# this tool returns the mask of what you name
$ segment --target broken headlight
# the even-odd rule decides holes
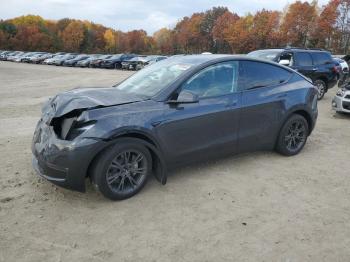
[[[91,128],[97,122],[94,120],[87,120],[82,117],[79,116],[81,112],[74,112],[74,111],[70,113],[65,115],[58,118],[53,119],[52,124],[52,125],[57,136],[61,139],[70,141],[73,140],[80,135]]]
[[[93,127],[96,122],[97,121],[87,121],[89,122],[80,123],[78,122],[71,126],[71,127],[68,133],[67,132],[66,140],[72,140],[74,139],[86,131]]]

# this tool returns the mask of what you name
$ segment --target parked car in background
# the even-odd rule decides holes
[[[39,55],[44,54],[44,52],[30,52],[26,53],[23,57],[22,55],[21,60],[20,62],[23,62],[30,63],[31,59],[32,58]]]
[[[63,57],[65,55],[53,55],[53,56],[48,58],[41,62],[43,63],[41,64],[52,65],[55,60]]]
[[[147,66],[157,62],[161,61],[165,59],[167,59],[167,57],[166,56],[150,55],[152,56],[148,56],[143,60],[141,60],[138,64],[137,62],[136,70],[139,70]]]
[[[304,75],[312,80],[319,90],[319,100],[323,98],[326,92],[337,84],[339,72],[335,62],[333,60],[331,54],[327,51],[317,49],[317,50],[294,48],[286,48],[284,49],[271,49],[254,51],[248,54],[249,57],[252,57],[269,60],[288,66]]]
[[[15,54],[8,57],[7,56],[7,61],[18,62],[20,62],[22,57],[26,55],[26,53],[24,52],[19,52]]]
[[[100,56],[95,59],[92,59],[90,62],[89,67],[94,68],[100,68],[101,66],[102,61],[103,61],[112,57],[114,55],[107,54],[109,55],[104,55]]]
[[[74,54],[63,54],[65,55],[60,55],[56,57],[54,57],[52,63],[50,64],[58,66],[59,65],[63,65],[63,63],[67,60],[69,60],[74,58],[78,55]]]
[[[29,62],[32,63],[39,64],[43,62],[45,60],[53,57],[54,55],[50,53],[42,53],[44,54],[39,54],[34,56],[29,59]]]
[[[132,57],[134,58],[124,60],[121,64],[122,65],[121,69],[128,70],[136,70],[137,64],[140,63],[142,62],[140,61],[144,61],[146,60],[146,56],[135,56],[137,57]]]
[[[13,53],[15,52],[13,51],[5,51],[1,53],[0,56],[0,60],[2,61],[6,61],[8,56],[12,54]]]
[[[90,66],[90,62],[91,62],[99,58],[100,57],[104,56],[100,54],[92,54],[90,55],[89,55],[87,59],[84,59],[79,61],[74,65],[77,67],[88,67]]]
[[[24,52],[24,53],[17,55],[13,58],[12,59],[13,62],[23,62],[23,58],[24,60],[28,55],[28,53]],[[30,53],[29,55],[31,55]]]
[[[6,57],[6,61],[12,61],[12,62],[19,57],[25,54],[23,53],[25,52],[19,51],[15,51],[17,52],[14,52],[10,54],[7,56]]]
[[[88,176],[105,197],[115,200],[120,200],[133,196],[141,190],[152,173],[162,184],[166,183],[167,171],[175,167],[226,155],[258,150],[276,150],[283,155],[290,156],[298,154],[303,148],[315,125],[318,113],[317,104],[318,90],[306,77],[291,69],[271,62],[244,57],[224,55],[191,55],[172,58],[150,65],[114,87],[100,88],[76,89],[59,94],[45,104],[42,110],[43,114],[37,125],[32,142],[33,166],[37,173],[57,185],[79,191],[85,191],[85,180]]]
[[[134,54],[116,54],[118,55],[113,55],[113,56],[107,59],[103,59],[100,64],[100,67],[105,68],[112,69],[112,68],[116,69],[120,69],[122,68],[122,64],[121,63],[126,60],[130,59],[136,56],[138,56]]]
[[[350,115],[350,84],[348,79],[346,82],[342,84],[334,97],[332,101],[332,108],[338,113],[349,113]]]
[[[166,56],[150,55],[148,56],[137,56],[133,58],[126,60],[125,59],[122,63],[122,69],[129,70],[139,70],[145,67],[146,66],[165,59],[167,58]]]
[[[90,57],[89,56],[85,54],[81,54],[74,57],[75,58],[65,60],[63,63],[64,66],[70,66],[72,67],[76,65],[76,63],[82,60],[85,60]]]
[[[338,113],[350,113],[350,86],[345,86],[338,90],[338,91],[332,101],[332,108]]]
[[[347,79],[349,75],[349,68],[348,63],[344,60],[340,58],[334,57],[333,56],[333,60],[339,65],[338,68],[339,73],[338,75],[339,81],[339,85],[340,85],[344,84]]]

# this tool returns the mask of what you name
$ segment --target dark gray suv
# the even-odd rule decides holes
[[[162,184],[166,183],[168,169],[198,161],[203,161],[229,154],[259,150],[276,150],[287,157],[298,154],[304,146],[315,125],[318,113],[317,106],[318,91],[308,79],[293,70],[275,63],[242,57],[223,55],[190,55],[170,58],[149,66],[114,87],[102,88],[76,89],[59,94],[44,105],[41,118],[35,130],[32,146],[33,157],[33,166],[39,174],[57,185],[79,191],[85,191],[85,180],[87,176],[106,197],[115,200],[124,199],[132,196],[141,190],[152,173]]]
[[[337,65],[329,52],[321,49],[313,49],[291,48],[287,48],[283,49],[270,49],[254,51],[248,54],[249,57],[253,57],[261,59],[265,59],[273,61],[283,65],[288,66],[304,75],[312,80],[319,90],[319,94],[318,99],[321,100],[327,91],[335,86],[339,79],[339,70]]]

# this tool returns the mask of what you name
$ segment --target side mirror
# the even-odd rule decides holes
[[[199,100],[198,95],[195,94],[189,91],[183,90],[183,92],[182,90],[178,96],[177,100],[170,100],[166,103],[173,104],[190,103],[197,103]]]
[[[290,60],[281,60],[280,59],[279,64],[286,66],[289,66],[290,64]]]

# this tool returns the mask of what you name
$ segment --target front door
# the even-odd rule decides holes
[[[166,103],[165,107],[164,122],[157,127],[156,131],[170,164],[185,163],[208,158],[214,156],[237,151],[237,146],[239,111],[241,95],[237,90],[238,76],[238,62],[234,61],[221,63],[205,68],[186,81],[176,93],[186,90],[198,95],[199,99],[198,103],[170,105]]]
[[[315,79],[314,74],[315,76],[316,69],[313,64],[313,61],[311,55],[307,52],[295,52],[294,55],[294,62],[292,66],[291,67],[295,70],[314,81]]]

